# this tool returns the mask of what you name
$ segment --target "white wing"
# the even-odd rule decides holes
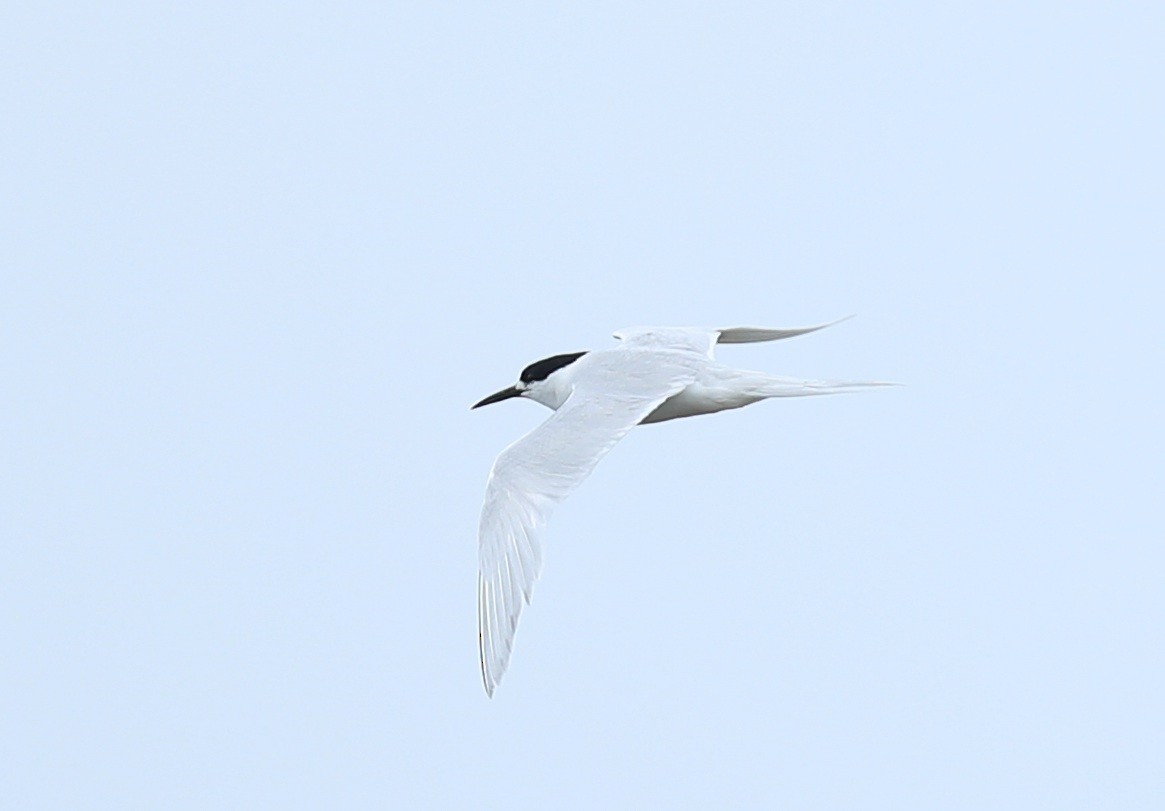
[[[578,361],[574,392],[551,417],[529,434],[505,449],[493,463],[479,525],[480,557],[478,601],[480,655],[485,689],[491,697],[509,662],[520,611],[528,601],[541,566],[540,533],[554,506],[572,492],[616,443],[656,407],[690,383],[706,360],[702,353],[628,347],[589,353]]]
[[[795,337],[820,330],[846,320],[850,316],[831,323],[808,327],[779,329],[752,327],[709,328],[691,327],[636,327],[623,329],[613,334],[627,346],[694,352],[713,357],[714,344],[763,342]]]
[[[619,330],[613,336],[622,341],[622,346],[629,348],[639,348],[685,352],[710,357],[720,331],[715,329],[695,327],[632,327]]]

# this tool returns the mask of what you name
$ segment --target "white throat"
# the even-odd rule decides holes
[[[526,384],[522,396],[535,401],[553,410],[560,408],[569,397],[573,390],[573,367],[577,364],[573,364],[553,373],[545,379]]]

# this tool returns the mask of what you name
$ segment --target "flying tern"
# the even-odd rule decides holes
[[[680,327],[635,327],[614,333],[620,343],[613,348],[556,355],[532,363],[521,372],[518,382],[479,401],[472,409],[516,397],[529,398],[555,411],[545,422],[501,452],[489,475],[479,527],[478,613],[480,661],[485,690],[492,696],[509,663],[520,612],[529,600],[542,563],[540,536],[554,506],[566,498],[591,472],[607,452],[635,426],[738,408],[769,398],[825,395],[887,384],[798,380],[731,368],[714,360],[714,345],[771,341],[807,334],[831,325],[786,329],[739,327],[720,329]]]

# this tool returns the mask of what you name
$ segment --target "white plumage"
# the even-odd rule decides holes
[[[529,599],[542,564],[540,534],[554,506],[567,497],[590,473],[606,453],[636,425],[736,408],[771,397],[820,395],[884,384],[800,381],[733,369],[713,360],[714,344],[768,341],[809,333],[823,326],[782,330],[742,327],[724,329],[639,327],[617,331],[620,343],[612,349],[552,357],[526,368],[519,383],[481,401],[474,407],[521,395],[553,408],[556,412],[537,428],[505,449],[497,458],[490,473],[479,525],[480,559],[478,598],[480,655],[484,687],[491,696],[508,666],[520,612]]]

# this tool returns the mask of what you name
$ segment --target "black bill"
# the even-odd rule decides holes
[[[521,396],[521,391],[517,388],[512,386],[495,393],[485,398],[471,407],[471,409],[475,409],[479,407],[499,402],[511,398]]]

